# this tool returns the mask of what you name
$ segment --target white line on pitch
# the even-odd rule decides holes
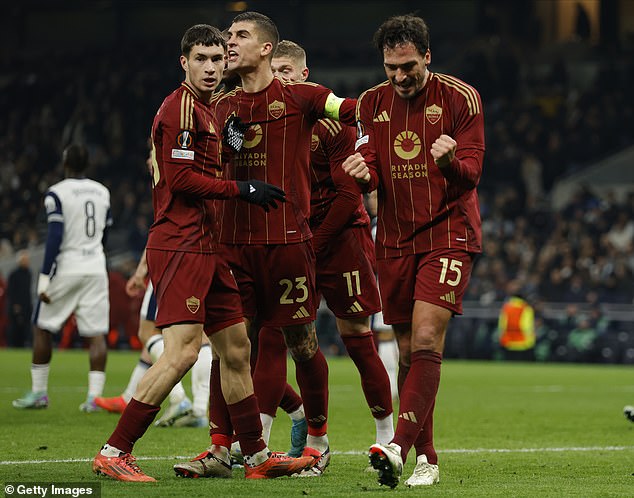
[[[466,448],[458,449],[447,449],[439,451],[440,455],[449,453],[468,454],[493,453],[522,453],[545,452],[578,452],[601,451],[623,451],[634,450],[634,446],[594,446],[590,447],[563,447],[541,448],[480,448],[470,449]],[[91,462],[93,458],[70,458],[65,459],[10,461],[0,461],[0,465],[25,465],[55,463],[80,463]],[[190,460],[192,456],[175,456],[164,456],[136,457],[140,461]],[[333,451],[333,455],[366,455],[366,451]]]

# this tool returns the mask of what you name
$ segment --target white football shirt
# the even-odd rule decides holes
[[[90,179],[84,179],[68,178],[50,187],[46,194],[44,201],[48,222],[63,222],[64,228],[60,251],[55,261],[55,275],[85,275],[104,274],[106,270],[106,261],[102,241],[105,228],[113,224],[110,212],[110,194],[108,189],[100,183]]]

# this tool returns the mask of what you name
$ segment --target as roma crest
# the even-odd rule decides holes
[[[314,134],[312,134],[311,141],[310,150],[314,152],[319,147],[320,141],[318,136]]]
[[[197,313],[200,307],[200,301],[197,297],[192,296],[186,299],[186,306],[189,311],[193,314]]]
[[[280,118],[285,110],[285,104],[282,102],[275,100],[268,106],[268,110],[271,115],[274,119],[276,119]]]
[[[435,104],[426,107],[425,112],[426,119],[433,125],[437,123],[440,119],[442,115],[442,108]]]

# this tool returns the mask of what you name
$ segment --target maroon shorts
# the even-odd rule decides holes
[[[328,252],[317,261],[317,272],[316,283],[318,292],[323,295],[330,310],[340,319],[371,316],[381,310],[381,304],[374,271],[374,247],[369,226],[347,227],[336,237],[329,241]]]
[[[311,242],[307,242],[285,245],[233,245],[225,244],[221,246],[222,253],[232,269],[240,291],[245,316],[251,320],[257,319],[260,326],[280,327],[304,324],[314,321],[316,316],[315,269],[315,261]]]
[[[217,254],[207,254],[147,249],[147,259],[149,272],[155,291],[157,303],[156,327],[162,328],[181,323],[203,323],[207,334],[211,334],[243,320],[243,315],[238,287],[229,267],[222,257]]]
[[[462,299],[469,281],[472,267],[473,255],[464,251],[452,249],[439,249],[428,253],[408,255],[401,257],[377,260],[377,269],[380,289],[383,305],[384,322],[388,324],[399,324],[412,322],[413,303],[416,300],[434,304],[450,310],[455,314],[462,314]]]

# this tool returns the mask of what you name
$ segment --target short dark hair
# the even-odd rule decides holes
[[[76,144],[71,144],[64,149],[62,157],[63,166],[73,172],[82,173],[88,168],[88,150],[84,145]]]
[[[216,45],[222,47],[225,51],[227,48],[226,40],[219,28],[206,24],[196,24],[198,25],[191,26],[184,34],[181,41],[181,53],[188,58],[192,48],[197,45],[202,45],[207,47]]]
[[[277,27],[273,21],[267,16],[258,12],[248,11],[237,15],[233,20],[232,23],[243,22],[251,22],[256,26],[258,33],[257,32],[258,40],[272,43],[272,49],[271,54],[275,53],[279,42],[279,33]]]
[[[385,48],[392,49],[400,45],[411,43],[417,48],[421,55],[424,55],[430,47],[430,38],[429,29],[423,18],[410,14],[408,15],[394,16],[385,21],[378,29],[373,37],[373,41],[376,47],[382,55]]]

